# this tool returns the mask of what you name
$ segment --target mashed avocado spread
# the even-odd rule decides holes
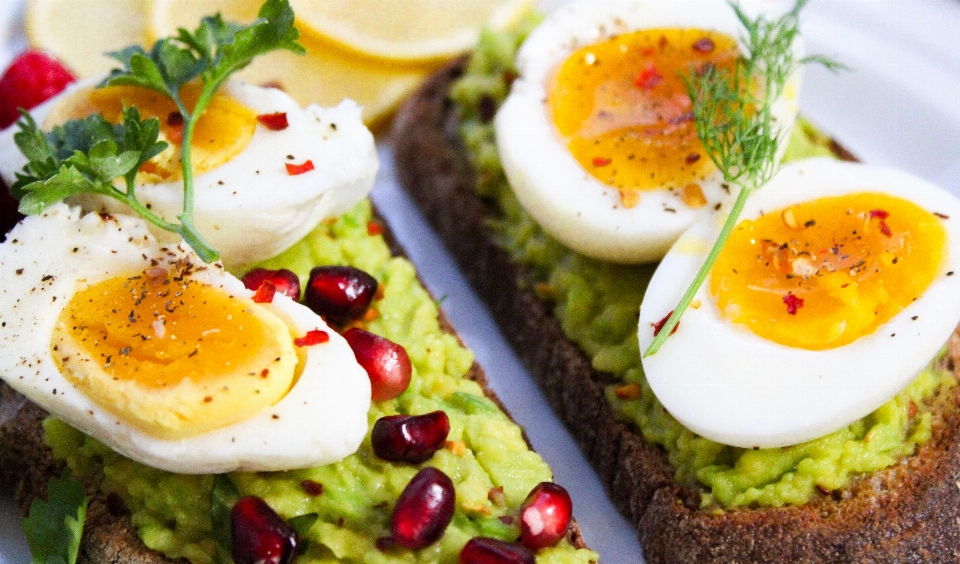
[[[510,32],[486,33],[472,55],[465,75],[454,85],[452,97],[461,116],[461,134],[479,178],[477,193],[497,203],[501,214],[490,222],[500,244],[511,253],[514,260],[528,266],[536,279],[528,281],[544,298],[555,302],[555,314],[567,336],[587,354],[596,370],[611,373],[621,381],[605,391],[616,416],[637,426],[646,441],[665,447],[679,483],[700,488],[703,507],[774,506],[805,504],[817,490],[828,492],[843,488],[855,476],[891,466],[931,437],[932,417],[929,408],[937,396],[957,383],[949,372],[931,365],[907,389],[876,411],[848,427],[811,442],[785,448],[749,450],[717,444],[687,430],[665,411],[646,383],[641,366],[637,332],[638,309],[655,265],[628,266],[603,263],[574,253],[548,236],[525,212],[508,185],[498,157],[490,108],[498,107],[508,93],[510,77],[517,75],[513,63],[518,46],[537,21],[532,17]],[[784,160],[833,155],[828,140],[808,123],[798,120]]]
[[[370,426],[383,415],[427,413],[442,408],[452,421],[447,445],[421,466],[385,462],[372,453],[369,432],[358,452],[337,463],[317,468],[285,472],[237,473],[227,475],[242,495],[258,495],[286,519],[315,512],[319,517],[306,536],[309,548],[294,561],[301,564],[330,562],[456,562],[461,548],[471,537],[486,536],[513,541],[520,536],[515,518],[520,504],[535,484],[552,479],[548,465],[525,444],[521,429],[484,395],[478,383],[464,378],[473,363],[473,355],[452,336],[442,332],[438,320],[438,307],[417,279],[413,265],[405,259],[392,257],[388,247],[372,224],[371,205],[365,200],[349,213],[320,225],[299,244],[261,266],[294,270],[304,281],[313,265],[348,264],[367,271],[380,282],[384,294],[373,306],[378,314],[366,328],[404,345],[415,368],[410,388],[394,400],[374,402],[369,413]],[[102,490],[120,495],[130,510],[132,523],[147,546],[174,559],[184,557],[194,564],[231,561],[211,533],[211,493],[215,477],[174,474],[150,468],[125,458],[52,417],[45,422],[46,440],[57,458],[65,459],[77,476],[103,473]],[[379,550],[376,540],[390,536],[390,513],[402,490],[422,466],[437,466],[453,479],[456,489],[456,513],[441,541],[415,552],[397,547]],[[536,553],[540,564],[585,563],[598,560],[595,552],[575,549],[564,540],[560,545]],[[502,488],[503,496],[490,494]]]

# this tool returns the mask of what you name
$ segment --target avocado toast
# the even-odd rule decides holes
[[[685,479],[662,448],[643,438],[633,422],[646,416],[637,406],[649,392],[640,379],[622,376],[639,357],[639,351],[629,352],[629,319],[616,330],[616,317],[596,320],[597,309],[573,297],[594,274],[591,269],[616,273],[630,286],[643,285],[649,271],[586,266],[586,273],[560,265],[591,263],[560,249],[534,225],[505,190],[489,124],[515,72],[511,61],[517,38],[491,36],[469,64],[465,60],[440,72],[402,111],[396,123],[397,165],[401,180],[448,245],[470,281],[490,307],[499,324],[597,469],[614,503],[638,528],[646,560],[653,562],[702,561],[957,561],[952,546],[957,533],[955,503],[955,481],[957,461],[951,450],[956,409],[955,387],[949,384],[934,396],[931,439],[905,460],[834,491],[818,491],[807,505],[772,508],[752,507],[724,510],[704,501],[704,487]],[[806,127],[793,137],[801,155],[832,153],[849,158],[838,146]],[[603,335],[628,335],[605,341]],[[615,350],[622,343],[626,356]]]

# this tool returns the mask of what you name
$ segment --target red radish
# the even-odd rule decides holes
[[[54,58],[40,51],[29,50],[17,57],[0,78],[0,128],[6,128],[20,118],[18,108],[30,109],[60,93],[65,87],[77,79],[64,65]]]
[[[406,390],[410,382],[412,371],[412,366],[406,351],[402,346],[387,339],[359,328],[351,328],[343,335],[353,351],[359,364],[366,370],[371,381],[372,393],[372,400],[379,401],[393,399]]]
[[[377,281],[365,271],[349,266],[324,266],[312,268],[305,292],[305,303],[315,312],[336,324],[341,325],[360,319],[365,314],[377,292]]]
[[[534,564],[535,556],[532,550],[525,546],[517,543],[512,543],[485,537],[476,537],[467,542],[460,554],[459,560],[460,564]]]
[[[450,430],[449,419],[445,412],[439,410],[422,415],[397,415],[381,417],[374,425],[371,436],[372,446],[375,454],[382,459],[394,462],[403,462],[418,464],[431,458],[437,450],[443,447]]]
[[[300,284],[298,276],[290,270],[285,269],[273,270],[262,268],[256,268],[244,274],[242,281],[247,289],[258,291],[265,281],[272,283],[277,293],[278,292],[286,295],[297,302],[300,297]]]
[[[293,559],[299,540],[296,531],[259,497],[247,496],[237,501],[231,511],[232,558],[236,564],[289,564]]]
[[[556,545],[566,534],[572,517],[572,503],[568,493],[563,487],[551,482],[542,482],[533,489],[521,506],[520,515],[521,538],[524,544],[533,549],[538,549]]]
[[[412,550],[423,548],[437,541],[443,534],[453,517],[455,506],[455,490],[451,480],[444,472],[432,467],[426,467],[416,474],[401,494],[391,516],[391,531],[393,540],[399,545]]]

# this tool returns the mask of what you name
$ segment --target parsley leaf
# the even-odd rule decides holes
[[[67,470],[61,478],[52,477],[48,484],[48,501],[34,500],[30,508],[29,517],[22,519],[22,526],[27,538],[33,558],[30,564],[74,564],[77,558],[88,501],[83,486]]]
[[[196,124],[219,88],[232,74],[248,65],[256,56],[282,48],[302,55],[306,50],[296,42],[299,36],[288,0],[266,0],[255,21],[245,26],[224,21],[220,15],[205,17],[193,32],[180,28],[177,35],[159,40],[147,51],[136,45],[111,54],[123,65],[110,73],[100,86],[127,85],[155,90],[171,98],[185,120],[180,151],[184,189],[183,208],[176,222],[168,221],[152,212],[136,198],[134,181],[140,167],[167,147],[167,143],[158,140],[160,128],[158,119],[142,120],[136,108],[124,108],[122,123],[114,125],[98,115],[68,122],[45,135],[28,114],[24,113],[14,140],[28,160],[10,191],[20,201],[19,210],[25,214],[38,214],[47,206],[70,196],[88,193],[99,194],[119,200],[157,227],[179,234],[206,263],[218,260],[219,254],[205,242],[193,223],[194,196],[191,145]],[[181,97],[181,87],[198,80],[202,90],[194,107],[188,109]]]

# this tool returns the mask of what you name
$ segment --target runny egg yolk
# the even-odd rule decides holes
[[[157,118],[160,124],[160,137],[171,145],[167,149],[142,167],[140,182],[161,182],[178,180],[182,176],[179,155],[183,132],[183,118],[171,98],[152,90],[131,86],[112,86],[98,89],[82,89],[60,103],[51,113],[44,125],[46,130],[72,119],[81,119],[96,113],[101,113],[108,122],[117,123],[122,122],[122,108],[134,106],[139,110],[142,119]],[[256,114],[228,95],[217,92],[195,126],[191,154],[195,174],[200,174],[213,169],[237,156],[246,148],[256,128]],[[192,111],[200,94],[200,85],[192,83],[183,87],[181,96],[187,108]]]
[[[710,289],[722,314],[732,321],[743,324],[759,336],[784,345],[812,350],[840,347],[872,332],[922,295],[941,270],[947,251],[947,234],[939,217],[907,200],[880,193],[856,193],[805,202],[737,224],[711,272]]]
[[[562,64],[548,88],[549,111],[559,134],[582,167],[600,181],[619,189],[623,206],[632,207],[638,203],[642,191],[664,187],[679,190],[682,200],[693,208],[707,204],[698,182],[715,170],[696,134],[683,76],[709,65],[721,68],[732,68],[740,54],[736,41],[728,35],[707,30],[666,28],[642,30],[617,36],[609,40],[582,48],[574,53]]]
[[[282,399],[294,381],[299,356],[286,323],[266,307],[231,295],[220,289],[162,269],[136,276],[111,278],[77,292],[61,313],[51,341],[53,356],[65,377],[95,401],[119,417],[153,435],[165,438],[183,438],[237,422]]]

